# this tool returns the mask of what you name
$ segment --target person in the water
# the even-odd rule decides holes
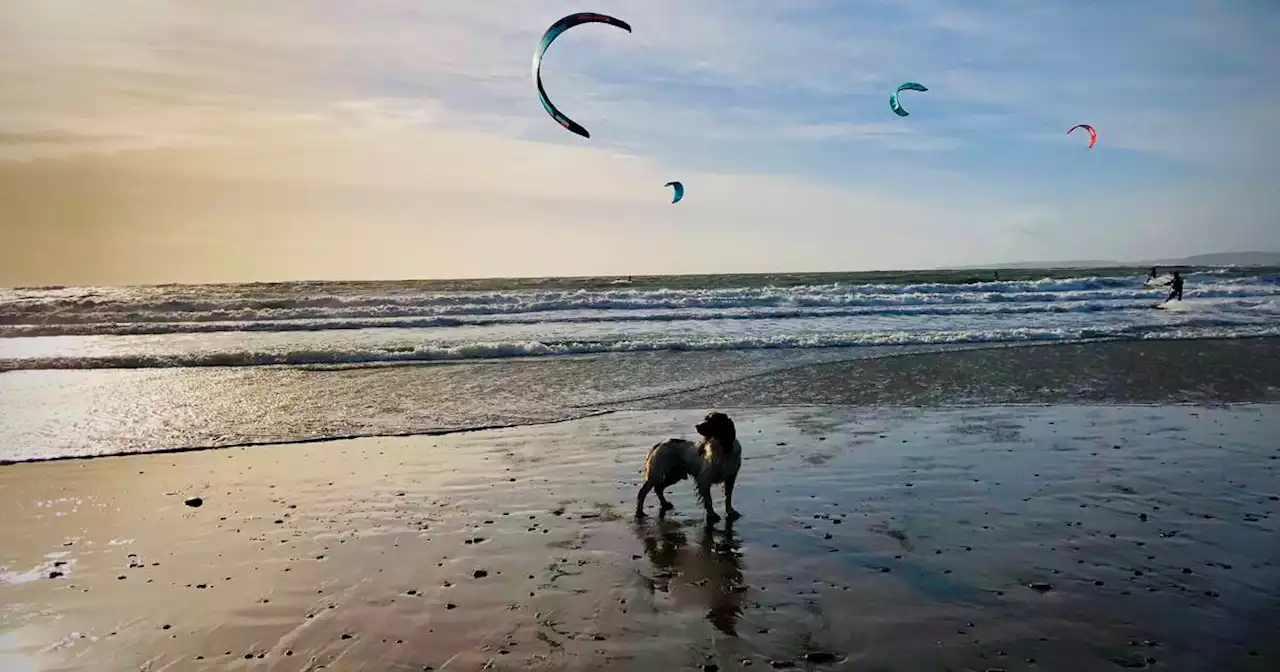
[[[1174,271],[1171,280],[1162,284],[1166,286],[1171,286],[1171,290],[1170,294],[1163,303],[1176,299],[1182,301],[1183,291],[1183,279],[1178,271]]]
[[[1156,278],[1158,274],[1158,270],[1156,266],[1153,266],[1151,269],[1149,279],[1154,279]]]

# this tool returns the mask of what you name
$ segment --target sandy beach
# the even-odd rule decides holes
[[[570,422],[433,437],[385,438],[10,465],[0,469],[0,605],[0,670],[478,670],[827,669],[870,670],[1272,670],[1280,659],[1274,628],[1280,614],[1280,413],[1275,405],[1231,406],[1000,406],[933,410],[814,407],[730,410],[747,453],[735,503],[745,516],[731,526],[705,527],[687,482],[671,492],[677,511],[639,524],[631,517],[638,472],[647,445],[667,436],[689,436],[702,410],[622,412]]]

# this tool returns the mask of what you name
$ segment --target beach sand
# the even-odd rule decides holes
[[[744,518],[706,529],[687,481],[670,491],[677,511],[639,524],[631,517],[638,474],[647,447],[663,437],[692,435],[692,425],[706,410],[621,412],[569,422],[432,437],[380,438],[0,466],[0,670],[721,670],[785,668],[867,670],[1276,670],[1280,664],[1280,406],[1005,406],[941,409],[810,407],[732,410],[746,454],[735,503]]]

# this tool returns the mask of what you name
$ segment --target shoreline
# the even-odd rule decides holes
[[[636,409],[621,408],[600,411],[585,415],[544,421],[396,433],[320,437],[300,439],[249,442],[221,445],[167,448],[88,455],[73,455],[12,460],[0,460],[0,467],[43,463],[84,461],[115,458],[155,456],[261,447],[303,446],[317,444],[375,439],[384,439],[441,437],[498,430],[528,428],[569,423],[604,416],[666,411],[693,412],[686,408]],[[1239,408],[1280,406],[1271,401],[1255,401],[1211,403],[1188,401],[1182,402],[1076,403],[1029,402],[1025,403],[1004,403],[997,405],[977,403],[960,403],[925,407],[908,404],[877,404],[876,409],[886,411],[914,411],[918,410],[957,411],[988,409],[1022,410],[1052,408],[1079,408],[1110,407],[1124,409],[1147,408]],[[855,411],[860,408],[838,403],[817,404],[811,403],[775,404],[765,407],[726,407],[722,410],[738,412],[757,410],[772,411],[812,409],[816,408]]]
[[[9,437],[9,447],[0,449],[0,464],[297,443],[318,443],[372,436],[427,436],[568,421],[603,413],[634,410],[815,406],[952,408],[1027,405],[1141,405],[1269,403],[1280,401],[1280,338],[1136,342],[1118,341],[891,353],[884,356],[776,363],[750,353],[681,353],[591,356],[538,361],[453,363],[449,366],[393,366],[356,370],[276,368],[180,369],[20,372],[0,376],[3,392],[19,402],[0,422],[0,433]],[[75,435],[65,433],[68,412],[84,416]],[[389,400],[370,410],[369,399]]]
[[[445,436],[524,427],[534,427],[569,422],[607,415],[619,412],[614,410],[605,410],[575,417],[537,422],[530,422],[471,427],[396,433],[340,436],[331,436],[273,441],[267,440],[220,445],[159,448],[142,451],[122,452],[88,455],[73,455],[35,458],[18,460],[0,460],[0,467],[22,464],[82,460],[90,460],[133,456],[162,455],[262,447],[315,444],[365,439],[426,437]]]

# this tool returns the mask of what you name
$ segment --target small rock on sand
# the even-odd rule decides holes
[[[1044,593],[1053,590],[1053,586],[1051,583],[1042,581],[1037,581],[1027,584],[1029,588],[1038,592]]]
[[[202,506],[203,502],[202,498],[198,497],[192,497],[184,500],[184,504],[190,507],[195,508]]]

